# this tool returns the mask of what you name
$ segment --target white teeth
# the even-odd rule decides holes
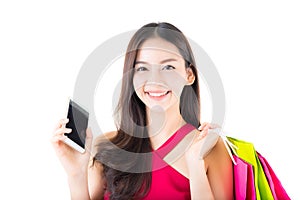
[[[151,93],[149,92],[150,97],[151,96],[153,96],[157,97],[162,96],[166,94],[167,94],[168,91],[167,91],[163,93]]]

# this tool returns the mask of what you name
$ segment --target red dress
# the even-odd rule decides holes
[[[186,124],[181,127],[162,145],[156,150],[153,150],[152,163],[152,169],[155,169],[152,172],[152,181],[150,189],[146,196],[142,200],[182,200],[191,199],[190,190],[189,179],[184,176],[177,171],[165,162],[163,159],[188,133],[189,133],[196,128],[190,124]],[[109,195],[106,193],[104,199],[109,199]]]

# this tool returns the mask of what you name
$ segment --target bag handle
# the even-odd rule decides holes
[[[214,141],[216,144],[219,135],[220,138],[221,137],[222,140],[230,157],[232,161],[235,165],[237,164],[233,156],[233,154],[237,156],[236,148],[237,149],[239,148],[227,139],[227,135],[229,135],[223,129],[218,126],[213,129],[209,129],[208,131],[208,135],[205,137],[208,142],[207,143],[208,144],[203,146],[205,147],[201,149],[199,159],[201,159],[209,152],[205,146],[211,146],[211,145]],[[213,144],[212,148],[214,146]],[[206,143],[206,141],[204,142]],[[203,153],[204,152],[206,153]]]

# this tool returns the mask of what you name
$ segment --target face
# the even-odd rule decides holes
[[[148,108],[152,110],[166,110],[172,107],[179,108],[180,96],[185,85],[191,85],[195,78],[191,69],[185,67],[185,61],[179,52],[176,46],[171,43],[159,38],[152,38],[154,39],[149,39],[144,42],[138,51],[134,72],[133,82],[135,91],[137,95],[146,106]]]

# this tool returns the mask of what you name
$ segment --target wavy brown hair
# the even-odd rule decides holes
[[[95,154],[94,161],[99,162],[103,164],[103,173],[107,183],[107,189],[112,200],[119,199],[138,199],[144,196],[148,192],[151,185],[151,170],[144,172],[138,169],[151,169],[151,157],[147,156],[137,156],[144,155],[152,150],[146,126],[146,111],[145,104],[139,98],[135,92],[133,85],[133,79],[135,62],[139,48],[147,39],[159,37],[171,43],[177,47],[181,56],[185,59],[185,68],[191,68],[195,76],[195,80],[192,85],[188,85],[184,86],[180,99],[180,112],[184,120],[196,127],[200,127],[200,107],[199,84],[195,60],[191,48],[187,39],[180,30],[171,24],[167,23],[149,23],[138,30],[133,36],[128,45],[125,57],[123,72],[122,84],[120,96],[118,104],[115,110],[115,121],[117,128],[117,135],[108,141],[100,142],[97,147],[97,153]],[[127,158],[122,153],[123,150],[129,152],[135,153],[133,157]],[[126,170],[120,170],[119,166]]]

